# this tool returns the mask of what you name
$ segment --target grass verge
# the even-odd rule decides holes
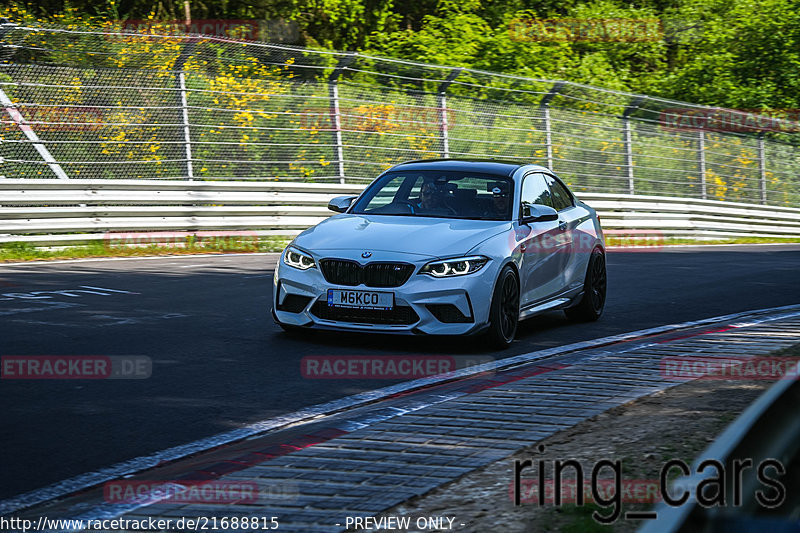
[[[256,241],[250,240],[237,241],[232,239],[197,239],[190,235],[182,242],[174,242],[131,246],[110,244],[104,241],[90,244],[59,247],[37,247],[30,243],[16,242],[0,244],[0,262],[113,257],[123,257],[226,253],[273,252],[282,251],[291,239],[278,237],[269,237],[261,238]],[[791,239],[757,238],[742,238],[707,241],[674,238],[664,239],[631,238],[606,236],[607,246],[620,248],[638,246],[658,248],[672,245],[755,244],[793,243]]]
[[[742,237],[738,238],[707,240],[700,240],[688,238],[666,238],[655,235],[649,237],[643,236],[639,237],[606,235],[606,246],[611,247],[644,246],[654,248],[673,245],[708,245],[731,244],[793,244],[800,243],[800,239],[795,238]]]
[[[194,254],[276,252],[283,250],[290,240],[283,238],[270,237],[253,240],[216,239],[210,240],[194,239],[190,237],[183,242],[158,243],[132,246],[114,245],[103,242],[65,247],[61,249],[35,247],[30,243],[14,242],[0,245],[0,262],[113,257],[161,256]]]

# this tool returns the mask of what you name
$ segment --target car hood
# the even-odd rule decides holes
[[[406,216],[341,214],[331,217],[297,236],[294,244],[313,253],[324,253],[341,250],[394,252],[430,258],[445,258],[467,253],[472,248],[483,241],[511,228],[511,223],[506,221],[466,220]]]

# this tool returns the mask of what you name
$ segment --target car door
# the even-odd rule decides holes
[[[520,224],[517,230],[518,250],[521,255],[521,309],[530,306],[559,292],[563,286],[562,259],[560,249],[563,245],[563,233],[557,221],[545,221],[526,224]],[[523,179],[520,198],[521,206],[536,204],[553,207],[551,193],[544,174],[537,172],[526,175]]]
[[[561,277],[561,284],[562,290],[583,286],[585,268],[580,267],[582,258],[579,249],[580,239],[578,226],[582,222],[583,210],[576,206],[573,196],[562,182],[553,175],[546,174],[545,179],[551,194],[552,206],[558,213],[559,238],[563,241],[559,249],[558,260]]]

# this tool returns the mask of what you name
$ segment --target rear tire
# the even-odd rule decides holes
[[[486,333],[486,339],[492,347],[499,349],[507,348],[513,341],[516,334],[519,318],[519,282],[516,274],[512,267],[505,266],[498,277],[494,291],[490,310],[489,327]]]
[[[592,252],[588,265],[584,285],[584,291],[580,302],[576,305],[565,310],[566,316],[572,320],[582,322],[589,322],[598,320],[602,314],[605,305],[607,286],[607,275],[606,270],[605,255],[599,248],[595,248]]]

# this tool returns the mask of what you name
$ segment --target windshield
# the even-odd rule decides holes
[[[513,195],[512,180],[507,177],[467,173],[454,171],[415,171],[413,172],[394,172],[385,174],[374,183],[356,203],[350,212],[357,214],[392,215],[493,220],[510,220]]]

